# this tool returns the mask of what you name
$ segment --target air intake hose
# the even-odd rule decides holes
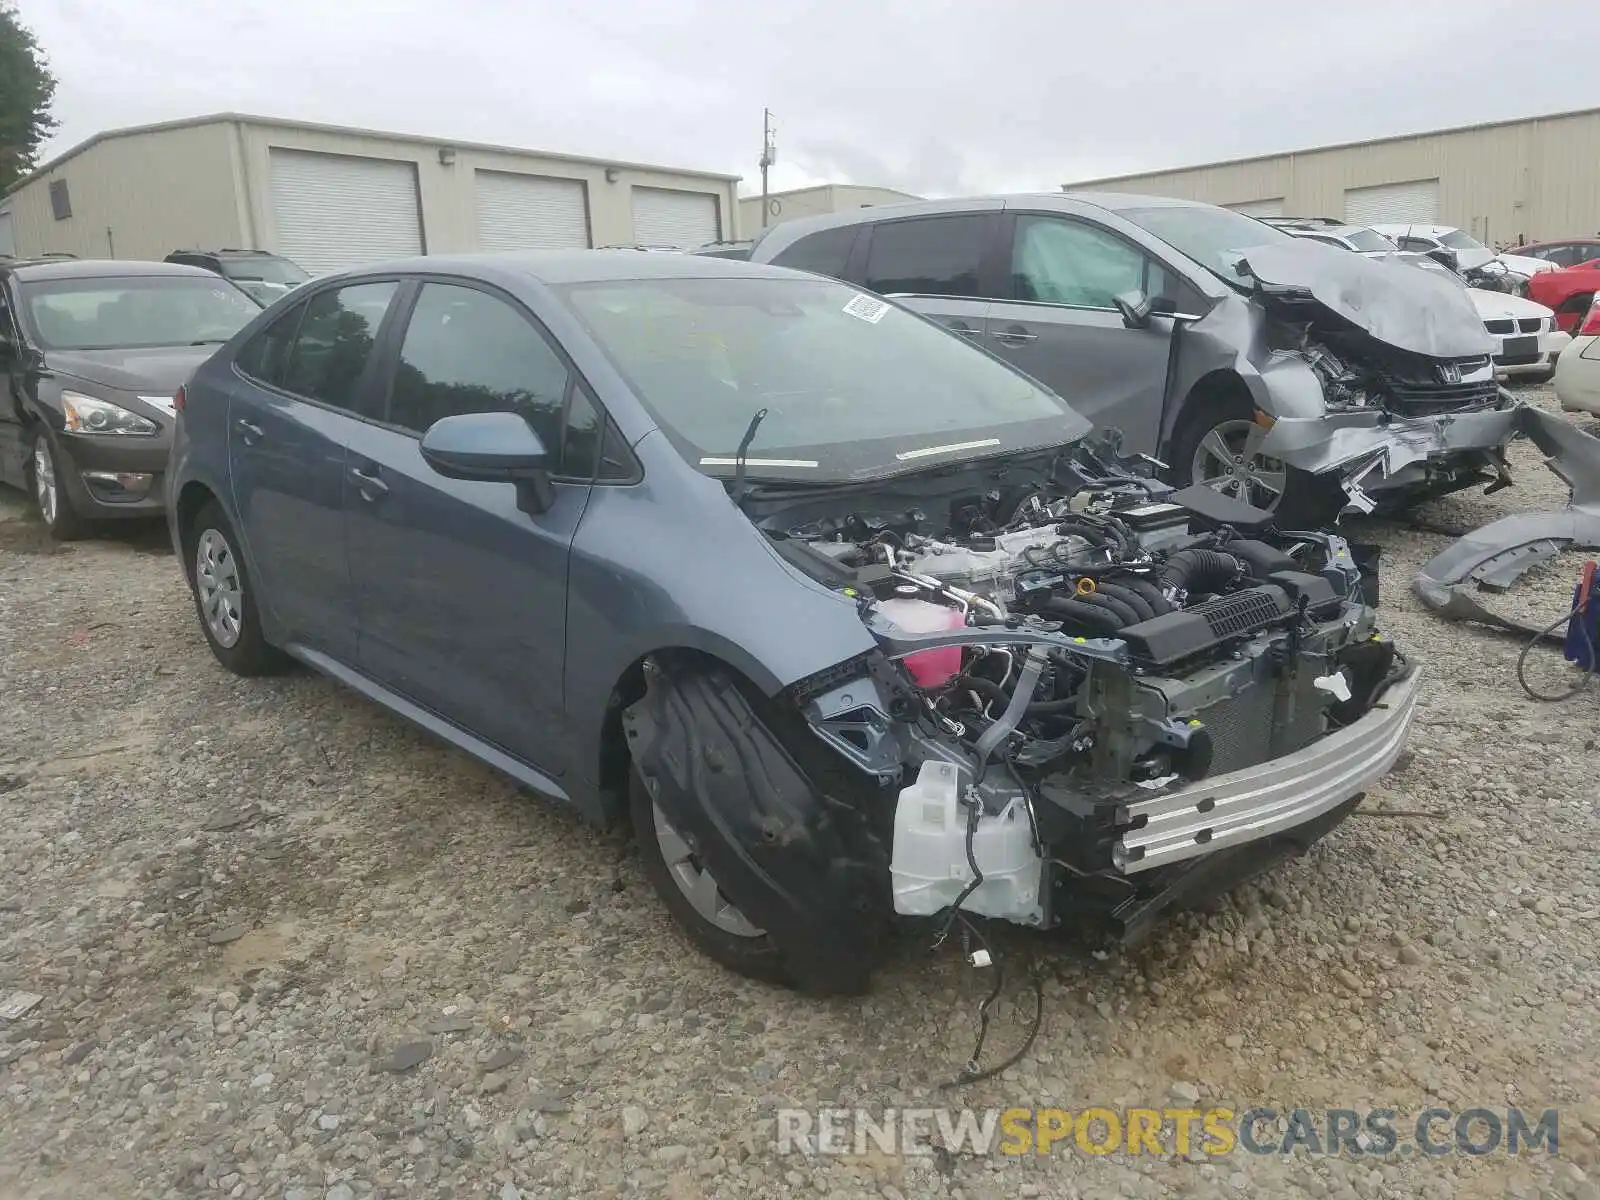
[[[1115,636],[1125,623],[1110,609],[1084,603],[1076,599],[1061,597],[1052,597],[1038,605],[1037,611],[1043,616],[1086,631],[1098,636]]]
[[[1189,549],[1176,552],[1168,558],[1162,574],[1163,583],[1190,593],[1219,593],[1243,573],[1243,567],[1239,560],[1226,553],[1201,549]]]

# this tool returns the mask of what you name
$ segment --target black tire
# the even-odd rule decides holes
[[[1248,398],[1236,392],[1192,401],[1180,418],[1167,456],[1175,484],[1180,487],[1195,483],[1195,459],[1202,442],[1210,433],[1232,423],[1248,423],[1254,420],[1255,408]],[[1316,475],[1284,464],[1285,487],[1276,504],[1269,506],[1256,499],[1251,502],[1272,512],[1277,526],[1286,530],[1323,528],[1335,524],[1346,505],[1347,499],[1336,477]]]
[[[756,937],[742,936],[718,927],[700,914],[671,876],[655,826],[655,804],[636,770],[630,770],[629,793],[630,815],[644,873],[658,896],[692,943],[714,961],[738,974],[762,982],[793,988],[798,982],[786,965],[782,953],[769,934],[764,932]]]
[[[43,430],[36,430],[27,461],[27,481],[36,512],[52,538],[61,543],[80,539],[90,532],[89,523],[76,511],[70,490],[65,486],[60,456]],[[45,460],[41,471],[41,457]],[[45,493],[48,486],[50,499]]]
[[[888,852],[893,796],[819,740],[797,713],[717,664],[683,663],[647,669],[647,695],[629,709],[625,721],[633,760],[629,808],[646,876],[693,943],[715,961],[745,976],[819,995],[853,995],[869,990],[872,971],[882,959],[892,911]],[[656,798],[674,797],[675,811],[689,823],[669,830],[685,843],[697,870],[713,869],[718,895],[744,913],[756,936],[734,936],[702,915],[669,870],[655,825]]]
[[[183,531],[184,567],[201,629],[214,656],[221,665],[234,674],[247,677],[277,674],[289,668],[292,660],[264,639],[254,596],[254,587],[244,560],[237,552],[238,540],[226,516],[215,500],[207,500]],[[224,559],[237,578],[237,603],[227,606],[233,615],[237,631],[230,642],[214,628],[212,618],[208,613],[197,561],[202,543],[208,547],[214,560],[220,562]]]

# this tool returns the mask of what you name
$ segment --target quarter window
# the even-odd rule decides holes
[[[866,269],[866,286],[881,294],[905,293],[929,295],[978,296],[980,263],[985,232],[991,226],[990,214],[971,214],[889,222],[872,226]]]
[[[307,301],[298,331],[283,367],[280,386],[288,391],[335,407],[354,411],[357,405],[359,387],[372,354],[377,333],[397,286],[393,281],[352,285],[320,293]]]
[[[1080,222],[1048,217],[1018,216],[1013,245],[1013,299],[1112,310],[1115,296],[1141,292],[1152,298],[1175,298],[1176,289],[1164,269],[1130,244],[1101,229]]]
[[[849,225],[843,227],[828,229],[803,237],[774,257],[774,265],[813,272],[838,278],[844,277],[849,256],[861,226]]]
[[[418,297],[402,346],[390,403],[389,422],[419,434],[444,417],[469,413],[505,411],[521,414],[542,440],[557,474],[585,479],[593,478],[605,431],[604,416],[581,384],[571,389],[571,417],[566,412],[570,374],[563,360],[530,321],[506,302],[476,289],[446,284],[426,284]]]

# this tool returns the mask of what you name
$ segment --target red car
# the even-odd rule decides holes
[[[1527,297],[1554,310],[1557,327],[1571,334],[1587,312],[1595,295],[1600,292],[1600,245],[1595,245],[1595,259],[1574,266],[1536,274],[1527,281]]]

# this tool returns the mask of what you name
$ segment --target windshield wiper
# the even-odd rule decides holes
[[[227,340],[226,338],[207,338],[192,341],[187,344],[191,346],[216,345],[224,344]]]
[[[734,503],[741,508],[745,490],[747,464],[746,459],[747,452],[755,437],[759,426],[768,414],[768,409],[763,407],[754,414],[737,449],[735,459],[735,471],[731,493]]]

